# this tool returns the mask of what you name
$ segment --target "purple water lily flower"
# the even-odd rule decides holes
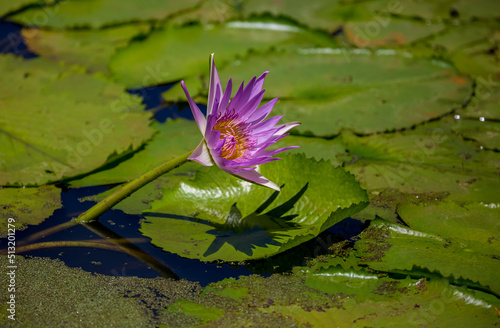
[[[258,77],[252,78],[245,88],[243,82],[231,101],[232,83],[230,78],[224,93],[214,61],[214,53],[211,57],[209,92],[206,119],[190,96],[184,81],[180,81],[197,124],[204,138],[189,158],[206,166],[216,165],[224,171],[244,179],[279,191],[280,187],[257,172],[256,166],[280,159],[272,157],[278,153],[298,146],[287,147],[271,151],[265,149],[287,135],[286,132],[301,123],[293,122],[280,125],[276,125],[283,116],[276,116],[266,120],[278,98],[272,100],[257,109],[264,95],[262,88],[267,71]]]

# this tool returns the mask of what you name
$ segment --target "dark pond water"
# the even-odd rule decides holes
[[[148,239],[142,237],[138,230],[141,217],[124,213],[118,210],[111,210],[100,217],[97,229],[129,239],[143,238],[140,242],[135,244],[139,249],[155,258],[175,273],[178,277],[192,281],[199,281],[202,286],[230,277],[236,277],[256,273],[267,276],[276,271],[285,271],[294,266],[305,264],[306,259],[330,252],[327,248],[335,242],[352,238],[360,233],[364,226],[357,220],[347,219],[330,228],[311,241],[269,260],[254,261],[245,265],[208,263],[197,260],[187,259],[160,249],[150,244]],[[147,278],[161,276],[159,272],[137,258],[126,253],[94,248],[78,247],[60,247],[34,250],[22,254],[23,256],[44,257],[61,260],[71,267],[79,267],[90,272],[118,276],[135,276]],[[97,194],[107,190],[108,186],[68,189],[63,187],[61,197],[63,207],[55,211],[53,215],[37,226],[30,226],[26,230],[17,232],[16,237],[18,243],[38,232],[68,221],[91,207],[95,203],[89,202],[79,202],[79,198]],[[164,103],[161,94],[172,85],[162,85],[147,88],[128,90],[129,93],[141,96],[147,110],[153,111],[158,122],[163,123],[170,118],[181,118],[194,119],[188,107]],[[37,57],[35,53],[30,52],[20,35],[21,26],[0,20],[0,52],[13,54],[28,59]],[[61,241],[85,241],[102,239],[102,235],[94,232],[81,225],[78,225],[42,238],[36,242]],[[272,269],[276,263],[280,264],[279,269]],[[206,106],[199,105],[202,111],[206,111]],[[5,245],[6,240],[2,239],[0,244]]]

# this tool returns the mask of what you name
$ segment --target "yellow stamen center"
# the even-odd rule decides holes
[[[236,160],[243,157],[248,149],[252,145],[247,134],[244,124],[235,121],[232,117],[220,119],[215,125],[213,129],[221,132],[220,140],[225,139],[224,144],[222,148],[221,157],[228,160]]]

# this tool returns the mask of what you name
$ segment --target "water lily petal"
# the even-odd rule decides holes
[[[221,82],[215,65],[214,58],[214,53],[212,53],[210,60],[211,63],[210,68],[210,75],[209,94],[207,108],[207,115],[211,114],[213,110],[215,101],[216,102],[220,103],[220,98],[223,93],[222,88]]]
[[[232,79],[229,79],[227,86],[221,101],[218,108],[217,109],[217,113],[219,113],[223,114],[228,105],[232,91]]]
[[[245,104],[239,111],[239,115],[238,115],[240,120],[247,120],[249,116],[251,116],[255,111],[262,100],[264,92],[264,90],[263,90],[258,93]]]
[[[279,121],[284,115],[282,115],[278,116],[272,117],[266,120],[256,124],[252,126],[253,130],[255,134],[259,134],[261,132],[269,131],[269,130],[274,128]]]
[[[269,115],[277,101],[279,100],[279,98],[275,98],[258,108],[253,113],[248,119],[249,123],[251,124],[260,122],[267,118],[268,114]]]
[[[181,85],[185,92],[192,111],[204,138],[202,142],[189,158],[205,165],[216,165],[223,170],[248,181],[279,191],[279,187],[256,171],[258,165],[278,160],[274,155],[286,150],[297,147],[288,147],[267,151],[265,149],[287,135],[286,132],[300,123],[294,122],[276,126],[282,116],[267,118],[279,98],[274,99],[262,106],[258,107],[264,95],[263,85],[266,75],[270,72],[265,72],[258,77],[253,77],[246,86],[242,83],[231,101],[232,85],[233,80],[229,79],[225,94],[222,88],[212,53],[211,59],[209,95],[206,120],[190,96],[183,81]]]
[[[280,187],[273,182],[269,180],[263,176],[255,170],[250,170],[252,171],[241,171],[237,173],[231,173],[239,177],[252,182],[262,185],[280,192]]]
[[[239,95],[239,97],[237,97],[239,90],[231,102],[229,106],[229,110],[235,111],[239,111],[239,109],[245,105],[248,101],[249,100],[256,81],[256,77],[255,77],[250,80],[250,81],[247,86],[243,88],[243,89]]]
[[[269,72],[270,71],[266,71],[260,75],[257,79],[254,86],[251,94],[250,97],[251,99],[256,94],[262,90],[264,81],[266,76]]]
[[[187,159],[196,161],[205,166],[212,166],[214,163],[209,150],[204,139],[203,139],[197,147],[193,152]]]
[[[277,135],[281,135],[285,133],[291,129],[295,127],[300,125],[300,122],[290,122],[276,127],[280,129],[279,130],[276,134]]]
[[[203,135],[205,134],[206,126],[206,119],[205,117],[194,101],[190,96],[184,81],[181,81],[181,86],[183,89],[185,93],[188,100],[189,105],[196,122],[200,130]]]

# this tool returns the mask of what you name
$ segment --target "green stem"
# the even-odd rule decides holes
[[[123,186],[118,190],[104,199],[82,214],[73,220],[78,223],[84,223],[91,222],[97,219],[98,217],[118,203],[145,185],[166,173],[178,167],[186,162],[193,151],[191,151],[159,166],[158,167],[131,181]]]

